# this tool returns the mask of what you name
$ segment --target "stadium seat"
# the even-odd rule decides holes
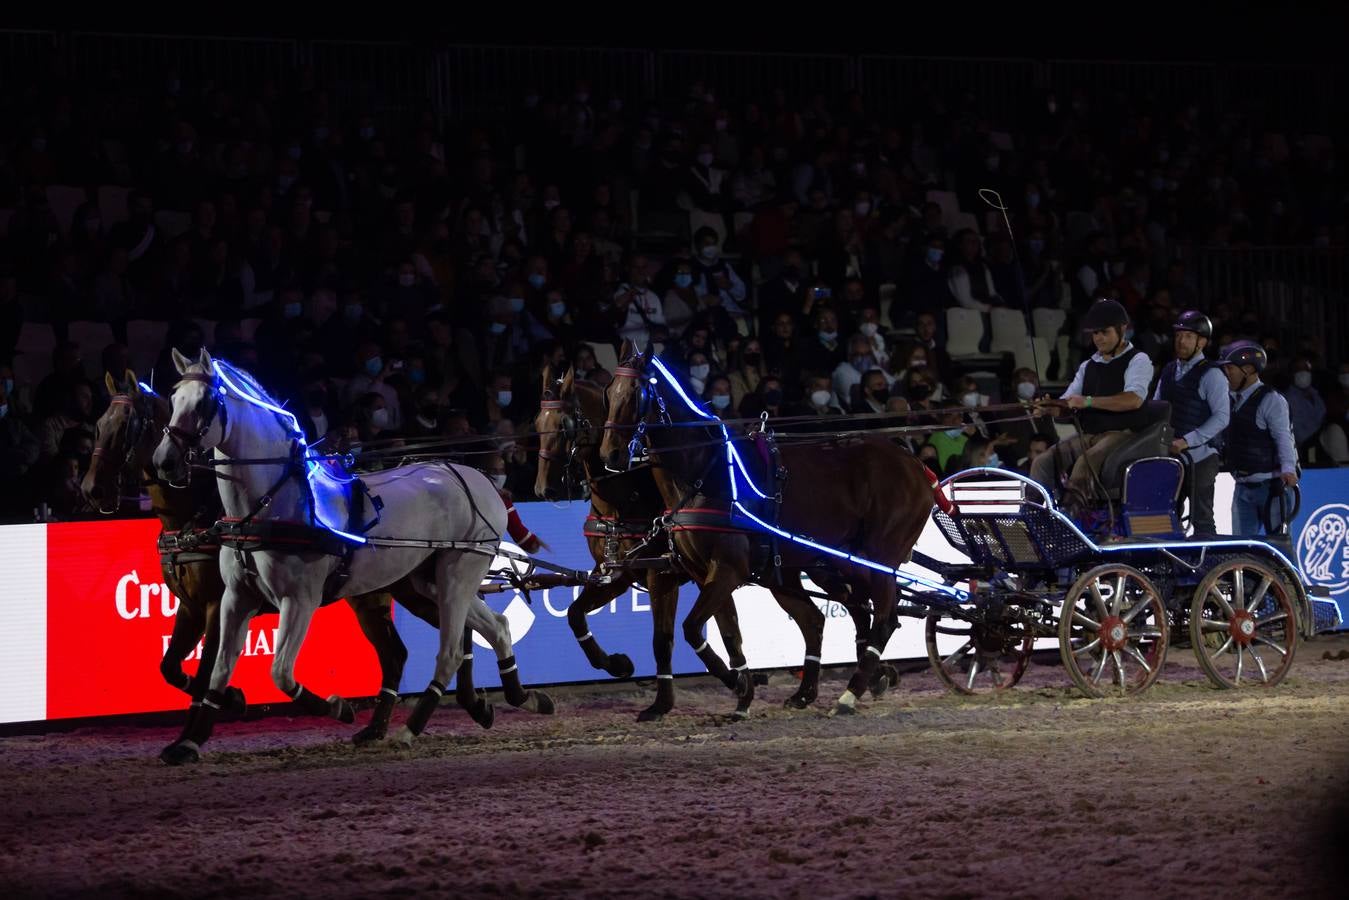
[[[1021,350],[1028,336],[1025,316],[1022,311],[1008,308],[995,308],[990,311],[990,318],[992,335],[989,349],[994,353],[1007,352],[1017,353]]]
[[[1032,311],[1033,330],[1036,337],[1044,338],[1052,343],[1056,340],[1067,318],[1066,310],[1047,308],[1037,308]]]
[[[40,355],[48,359],[56,346],[56,337],[50,324],[40,322],[24,321],[21,326],[16,346],[16,353]]]
[[[972,356],[980,354],[980,346],[984,333],[983,315],[977,311],[958,307],[947,309],[947,339],[946,350],[952,358]]]

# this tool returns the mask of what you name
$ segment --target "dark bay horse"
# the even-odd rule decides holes
[[[617,474],[606,473],[601,465],[599,450],[604,399],[602,389],[587,382],[576,382],[572,368],[559,379],[549,366],[544,369],[541,408],[534,424],[541,440],[535,494],[551,501],[565,496],[563,482],[573,461],[578,461],[590,489],[591,510],[585,532],[591,555],[597,565],[612,557],[633,555],[648,545],[648,533],[665,506],[649,472],[645,468]],[[618,568],[607,582],[590,582],[567,608],[568,623],[592,667],[619,678],[631,677],[635,666],[625,654],[606,654],[588,626],[587,616],[638,583],[649,592],[653,626],[652,646],[657,670],[657,696],[652,705],[638,714],[638,722],[659,720],[674,707],[673,656],[674,630],[679,588],[688,579],[679,573],[652,569]],[[738,620],[732,606],[717,612],[716,619],[730,656],[732,671],[721,672],[722,682],[737,694],[736,717],[745,715],[753,698],[753,682],[747,671]]]
[[[548,500],[565,495],[564,480],[573,461],[578,462],[591,492],[592,511],[587,523],[588,545],[597,564],[615,555],[629,554],[647,545],[652,521],[663,514],[666,507],[649,467],[641,466],[615,473],[606,471],[599,453],[601,426],[605,416],[604,390],[589,382],[576,382],[572,370],[554,381],[553,373],[545,371],[542,409],[534,424],[540,436],[540,459],[536,493]],[[798,625],[806,647],[801,686],[783,705],[803,710],[817,699],[825,615],[807,594],[791,587],[800,584],[800,571],[784,573],[783,584],[768,586],[775,599]],[[612,598],[604,586],[597,586],[592,599],[588,587],[569,609],[569,620],[593,666],[618,674],[605,666],[606,658],[585,625],[585,615]],[[668,674],[677,597],[661,598],[652,592],[657,671]],[[830,599],[846,608],[864,642],[871,625],[869,604],[847,592],[842,585],[820,577],[828,586]],[[744,665],[734,604],[728,604],[714,613],[730,654],[732,670]],[[888,665],[890,672],[872,682],[873,693],[879,694],[898,680]],[[622,591],[632,582],[633,570],[618,569],[614,576]],[[659,688],[673,694],[672,675],[662,678]],[[622,536],[604,534],[610,523],[620,523]],[[675,583],[675,589],[689,578],[681,573]],[[665,547],[653,543],[651,552],[660,553]],[[625,674],[632,672],[628,661]]]
[[[753,561],[766,529],[730,515],[738,492],[719,420],[698,409],[653,361],[650,350],[641,355],[627,352],[606,392],[609,422],[599,449],[609,470],[622,470],[630,464],[629,443],[641,425],[658,487],[669,509],[705,511],[740,529],[711,532],[675,528],[674,540],[684,565],[702,591],[683,625],[684,640],[704,651],[699,657],[708,662],[702,631],[709,616],[731,602],[733,589],[749,581],[764,582]],[[789,533],[892,569],[907,562],[928,518],[934,497],[921,463],[909,451],[877,436],[816,444],[783,444],[778,461],[786,473],[779,519],[772,499],[758,500],[747,490],[739,500],[751,513]],[[784,538],[777,543],[784,573],[826,564],[871,599],[872,617],[861,659],[835,709],[849,714],[875,674],[882,653],[896,624],[897,587],[893,573],[862,565]],[[773,473],[752,451],[738,457],[755,484],[771,486]],[[722,663],[718,658],[708,666],[714,673]]]
[[[96,426],[94,455],[81,489],[95,507],[109,514],[116,512],[126,484],[148,487],[153,510],[161,523],[161,565],[165,582],[180,601],[171,638],[160,666],[166,682],[191,696],[193,716],[205,695],[218,653],[220,604],[224,589],[219,566],[219,544],[209,539],[200,546],[191,546],[191,540],[223,515],[214,476],[195,471],[187,488],[175,488],[156,476],[150,457],[171,416],[168,400],[141,387],[129,370],[121,387],[108,376],[104,378],[112,400]],[[391,619],[394,596],[407,610],[435,627],[439,624],[436,606],[409,583],[400,582],[387,590],[347,598],[363,634],[375,650],[381,669],[381,688],[371,722],[352,738],[359,745],[386,737],[408,652]],[[456,699],[483,728],[492,726],[493,707],[473,689],[471,636],[465,632],[465,660],[456,674]],[[527,691],[503,677],[508,702],[521,707],[527,704]],[[181,664],[201,641],[202,651],[196,674],[188,677]],[[228,688],[229,710],[240,714],[246,705],[243,692],[236,687]],[[182,549],[181,537],[191,549]]]

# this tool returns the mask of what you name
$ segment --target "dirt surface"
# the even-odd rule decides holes
[[[1033,665],[1021,687],[1002,697],[968,699],[947,694],[930,673],[915,674],[880,699],[864,699],[856,717],[828,717],[829,703],[798,713],[780,707],[795,683],[782,672],[761,688],[749,721],[728,720],[734,702],[722,688],[680,681],[678,711],[658,724],[638,725],[633,718],[651,695],[647,685],[557,691],[558,715],[543,718],[498,706],[496,726],[484,733],[455,708],[443,708],[414,748],[353,748],[345,739],[356,729],[327,721],[275,718],[221,724],[201,764],[170,770],[155,759],[175,729],[118,727],[0,740],[0,896],[189,896],[798,897],[1344,897],[1343,865],[1349,854],[1345,799],[1349,762],[1349,637],[1304,643],[1287,682],[1272,691],[1221,692],[1210,688],[1186,651],[1174,650],[1163,680],[1141,699],[1079,699],[1058,666]],[[843,690],[843,674],[833,673],[821,698]]]

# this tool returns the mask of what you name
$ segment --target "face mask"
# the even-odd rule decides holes
[[[86,219],[85,224],[86,230],[91,233],[98,233],[101,227],[101,220],[93,217]]]
[[[1338,376],[1338,383],[1344,388],[1349,389],[1349,373],[1340,373]],[[12,380],[7,380],[7,390],[12,390]]]
[[[546,277],[540,273],[531,273],[528,277],[528,283],[537,290],[540,290],[546,285]]]
[[[866,170],[866,163],[860,161],[852,163],[852,170],[855,174],[860,176],[865,174]]]
[[[962,405],[968,408],[976,408],[979,404],[979,394],[976,392],[969,392],[962,395],[961,399]]]
[[[387,427],[389,423],[389,417],[387,408],[381,408],[371,411],[370,424],[376,429],[383,429]]]
[[[14,379],[10,378],[5,378],[3,381],[5,392],[7,396],[12,396],[14,389]],[[1341,383],[1345,383],[1345,379],[1349,377],[1349,375],[1340,375]]]
[[[277,178],[277,188],[279,193],[285,193],[290,190],[295,181],[295,177],[288,175],[279,175]]]
[[[705,380],[708,376],[710,372],[710,364],[698,364],[690,366],[690,373],[691,377],[701,380]]]
[[[40,153],[45,151],[46,145],[47,143],[45,138],[34,138],[31,142],[32,149],[36,152]]]
[[[493,335],[499,335],[505,332],[507,327],[505,323],[495,321],[489,324],[489,332]]]
[[[919,357],[911,360],[909,366],[911,368],[921,369],[927,367],[927,361],[925,357]]]
[[[497,391],[496,397],[498,405],[502,407],[506,407],[510,405],[513,397],[512,391],[509,390]]]
[[[1040,202],[1040,196],[1038,193],[1035,193],[1027,195],[1027,203],[1030,208],[1034,209],[1038,207]]]
[[[345,318],[350,321],[357,321],[363,316],[363,306],[358,303],[347,304],[343,312]]]
[[[511,297],[509,299],[510,309],[512,313],[518,313],[524,310],[525,304],[524,299],[519,297]]]
[[[944,256],[944,249],[929,247],[926,251],[926,258],[929,265],[935,266],[941,263]]]
[[[7,404],[0,404],[0,419],[6,418],[9,409],[9,405]]]
[[[825,342],[835,342],[838,336],[838,331],[825,331],[821,330],[818,333],[821,340]]]
[[[757,366],[762,358],[761,353],[755,352],[748,352],[744,354],[744,362],[750,366]]]
[[[426,379],[426,374],[424,369],[410,369],[407,374],[409,379],[412,384],[417,385],[423,384]]]
[[[932,386],[924,382],[913,383],[905,392],[910,400],[920,401],[924,400],[930,396],[933,390]]]
[[[953,428],[951,429],[946,429],[943,433],[947,436],[951,438],[955,438],[962,433],[962,429],[958,428]]]
[[[861,373],[877,367],[873,356],[869,354],[867,355],[851,357],[850,364]]]
[[[1034,382],[1020,382],[1016,387],[1016,391],[1019,398],[1026,401],[1032,400],[1036,393],[1037,388]]]
[[[399,285],[403,287],[413,287],[416,282],[416,276],[412,273],[400,273],[398,280]]]
[[[823,390],[817,390],[812,393],[810,398],[813,404],[818,407],[823,407],[828,405],[831,398],[830,392]]]
[[[870,338],[875,336],[878,332],[878,323],[864,322],[859,327],[859,331],[864,335]]]
[[[725,119],[717,119],[714,124],[715,130],[719,132],[727,131],[728,123]]]
[[[709,153],[701,153],[696,157],[699,164],[706,168],[711,166],[714,160],[713,154]]]
[[[494,486],[499,490],[503,490],[506,484],[507,476],[505,473],[493,473],[490,478]]]
[[[375,129],[371,126],[366,126],[359,129],[359,136],[364,140],[371,140],[375,134]]]
[[[723,410],[729,407],[731,399],[730,395],[726,395],[715,395],[711,397],[711,402],[713,407],[719,410]]]
[[[552,318],[560,318],[564,316],[567,310],[565,302],[561,301],[554,301],[549,303],[549,313]]]
[[[191,153],[193,146],[193,141],[182,141],[178,143],[177,148],[180,153],[185,155]]]
[[[291,145],[287,151],[287,155],[293,160],[298,161],[302,155],[302,148],[297,145]]]
[[[297,302],[284,304],[282,310],[284,318],[289,319],[299,318],[302,310],[301,304]]]
[[[860,201],[855,204],[854,209],[856,215],[864,217],[870,214],[871,204],[869,201]]]
[[[1032,239],[1028,241],[1028,248],[1033,255],[1039,255],[1044,250],[1045,242],[1040,239]]]
[[[879,403],[883,404],[889,399],[889,391],[888,387],[881,387],[871,392],[873,398]]]
[[[1305,389],[1311,387],[1312,377],[1310,371],[1299,371],[1293,374],[1293,382],[1298,388]]]
[[[365,371],[372,377],[378,376],[383,371],[383,362],[381,357],[377,356],[367,360],[365,364]]]
[[[548,199],[550,200],[544,200],[543,205],[546,211],[550,211],[560,205],[560,201]]]
[[[691,285],[693,280],[691,274],[687,273],[678,273],[674,279],[674,283],[678,288],[685,289],[689,288]]]
[[[716,245],[708,245],[701,248],[699,252],[700,256],[705,260],[710,262],[716,259],[719,252]]]
[[[995,452],[990,455],[986,464],[987,466],[996,468],[1001,467],[1002,463],[997,453]]]

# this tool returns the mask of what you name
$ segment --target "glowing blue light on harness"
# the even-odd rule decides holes
[[[724,423],[718,418],[706,412],[687,395],[675,377],[659,359],[653,356],[651,362],[689,409],[701,418],[716,423],[720,429],[726,451],[733,509],[745,518],[767,531],[792,542],[867,568],[885,573],[908,585],[915,585],[944,594],[964,603],[970,598],[968,592],[905,572],[892,567],[827,546],[776,527],[754,515],[740,501],[738,495],[738,481],[735,477],[736,467],[740,471],[746,485],[761,499],[771,499],[761,491],[750,476],[741,456],[731,439]]]
[[[340,490],[356,480],[354,476],[344,478],[335,474],[320,464],[319,460],[310,456],[304,433],[295,415],[289,411],[276,405],[249,384],[240,370],[216,358],[212,362],[223,389],[231,391],[242,400],[251,405],[272,412],[291,433],[291,439],[298,443],[305,466],[305,475],[310,487],[314,521],[325,530],[341,538],[362,544],[367,543],[366,538],[346,532],[323,520],[317,499],[319,493],[318,489],[324,482]],[[242,382],[245,387],[236,384],[235,380]],[[229,373],[234,373],[235,379],[231,378]]]

